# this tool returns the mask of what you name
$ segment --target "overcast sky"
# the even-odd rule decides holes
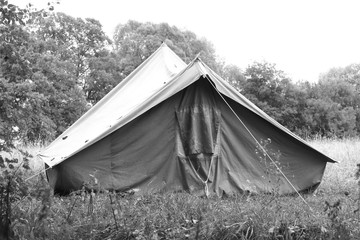
[[[284,71],[295,81],[300,80],[317,81],[320,74],[325,72],[334,67],[344,67],[353,63],[360,63],[360,0],[300,0],[296,1],[290,0],[179,0],[175,1],[167,0],[60,0],[60,4],[56,6],[56,10],[63,12],[74,17],[91,17],[100,21],[106,33],[111,37],[116,25],[120,23],[125,23],[129,20],[158,23],[165,22],[183,29],[189,30],[213,43],[217,53],[226,63],[238,65],[243,70],[254,61],[267,61],[276,64],[277,68]],[[28,2],[33,2],[37,7],[42,7],[50,0],[8,0],[18,5],[23,5]]]

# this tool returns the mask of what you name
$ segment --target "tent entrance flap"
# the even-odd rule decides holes
[[[195,177],[205,185],[205,193],[208,194],[208,183],[212,183],[215,178],[214,164],[216,164],[219,158],[221,119],[221,112],[216,103],[216,96],[213,89],[207,81],[199,81],[185,89],[183,94],[179,106],[176,111],[176,115],[177,133],[179,137],[177,138],[180,149],[179,155],[184,156],[188,165],[192,170]]]
[[[210,155],[214,154],[217,141],[217,136],[219,131],[220,119],[220,112],[218,109],[214,109],[204,106],[194,106],[193,108],[189,108],[183,109],[176,111],[176,114],[180,132],[180,136],[185,155],[190,156],[201,154]]]
[[[218,142],[218,137],[221,119],[221,112],[217,105],[217,100],[214,91],[209,83],[204,79],[198,81],[186,88],[182,95],[180,103],[176,111],[176,119],[178,126],[179,133],[185,156],[189,156],[199,154],[215,154],[215,148]]]

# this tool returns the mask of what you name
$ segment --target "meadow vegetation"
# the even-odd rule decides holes
[[[360,181],[359,177],[360,165],[360,139],[317,139],[309,141],[311,145],[339,162],[335,164],[328,164],[321,186],[312,194],[304,195],[306,203],[296,196],[258,195],[245,195],[203,198],[185,193],[116,193],[105,191],[99,193],[82,190],[67,196],[53,196],[43,173],[35,176],[44,166],[33,158],[28,163],[31,170],[23,170],[16,173],[21,179],[15,178],[9,200],[11,205],[10,221],[10,239],[360,239]],[[2,212],[2,220],[6,215],[6,192],[3,188],[0,205]],[[15,166],[7,171],[15,171],[23,159],[22,152],[16,152],[10,157],[19,159],[18,163],[9,163]],[[23,149],[35,156],[40,147],[28,147]]]

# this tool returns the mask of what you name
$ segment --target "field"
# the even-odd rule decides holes
[[[109,192],[97,193],[92,193],[81,191],[66,197],[53,196],[42,174],[29,179],[17,188],[25,193],[18,193],[13,200],[11,220],[12,235],[14,239],[360,239],[360,183],[354,174],[359,171],[360,155],[360,139],[347,139],[341,140],[318,139],[309,141],[312,146],[339,162],[335,164],[328,164],[323,180],[319,188],[312,195],[304,195],[305,203],[301,198],[293,196],[259,195],[246,195],[236,196],[220,199],[216,197],[202,198],[183,193],[169,193],[117,194]],[[30,176],[42,169],[43,165],[34,159],[30,161],[31,173],[24,173],[23,179]],[[35,155],[40,148],[29,146],[26,150]]]

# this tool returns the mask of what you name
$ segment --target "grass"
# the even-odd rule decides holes
[[[167,193],[117,194],[109,192],[95,193],[79,191],[66,197],[53,196],[42,174],[28,181],[29,189],[25,194],[19,194],[12,204],[12,210],[11,223],[14,239],[275,239],[359,239],[360,233],[360,215],[359,210],[360,200],[359,183],[355,176],[360,154],[360,139],[349,139],[339,140],[317,139],[309,142],[312,146],[331,157],[340,163],[334,164],[328,164],[321,184],[314,194],[304,196],[306,200],[307,205],[298,197],[266,195],[241,195],[220,199],[215,197],[209,198],[201,198],[185,193]],[[33,169],[32,173],[36,172],[44,166],[35,159],[29,164]],[[28,150],[34,155],[39,150],[31,146]]]
[[[356,190],[357,186],[357,182],[354,176],[357,166],[360,162],[360,139],[345,139],[341,140],[323,139],[319,139],[310,141],[310,145],[321,152],[339,162],[338,163],[332,164],[327,165],[322,183],[320,186],[319,190],[328,192],[343,193],[347,192],[352,193]]]

